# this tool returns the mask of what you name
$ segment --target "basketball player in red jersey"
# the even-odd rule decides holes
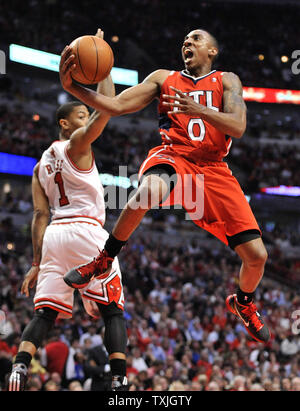
[[[233,73],[212,70],[212,64],[218,53],[218,43],[211,33],[198,29],[190,32],[184,39],[182,47],[182,55],[186,70],[179,72],[160,69],[152,73],[139,85],[129,88],[113,98],[98,94],[73,82],[70,74],[75,67],[71,50],[67,47],[61,56],[68,69],[61,76],[62,85],[66,90],[91,107],[104,111],[113,116],[117,116],[141,110],[155,99],[159,99],[159,126],[163,144],[152,149],[139,169],[140,184],[136,193],[125,206],[110,236],[98,257],[84,265],[76,267],[68,272],[63,279],[72,287],[85,286],[93,276],[107,275],[113,260],[141,221],[147,211],[158,204],[175,204],[178,181],[173,187],[165,177],[166,172],[169,176],[176,174],[179,181],[184,181],[185,176],[190,175],[195,188],[200,188],[196,175],[204,175],[204,209],[203,216],[193,219],[194,223],[208,231],[236,251],[242,261],[237,293],[227,297],[226,302],[228,309],[242,320],[249,334],[257,341],[267,342],[271,336],[253,301],[254,293],[262,278],[267,257],[267,253],[261,238],[261,232],[249,205],[237,181],[232,174],[223,158],[228,154],[233,138],[241,138],[246,128],[246,107],[242,95],[243,90],[239,77]],[[188,212],[192,211],[186,202],[182,200],[182,204]],[[136,204],[143,199],[148,200],[137,209]]]

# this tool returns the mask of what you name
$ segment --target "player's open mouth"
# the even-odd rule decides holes
[[[193,53],[192,50],[191,50],[188,48],[187,47],[184,51],[184,60],[185,62],[189,62],[192,58],[193,57]]]

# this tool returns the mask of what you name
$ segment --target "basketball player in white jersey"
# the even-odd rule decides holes
[[[8,378],[8,391],[21,391],[25,389],[28,369],[32,358],[58,317],[67,318],[72,317],[73,291],[63,280],[63,275],[72,267],[82,263],[97,254],[98,248],[105,244],[109,234],[103,227],[105,220],[105,207],[103,189],[95,163],[91,145],[102,132],[109,119],[109,115],[95,112],[90,116],[87,107],[80,102],[70,102],[57,109],[57,119],[60,129],[59,141],[55,141],[44,153],[35,168],[32,180],[32,190],[34,210],[32,226],[33,260],[32,267],[26,275],[21,291],[29,297],[29,289],[37,283],[34,299],[35,314],[23,332],[20,346],[14,362],[12,371]],[[86,310],[92,317],[98,317],[100,312],[104,321],[105,327],[104,343],[108,352],[112,377],[112,390],[127,390],[126,369],[126,356],[127,332],[123,315],[124,297],[119,262],[115,260],[112,272],[106,278],[93,280],[88,286],[79,290]],[[115,96],[114,85],[110,76],[98,85],[98,91],[108,96]],[[99,29],[96,35],[103,38],[103,32]],[[63,63],[61,70],[67,69],[67,63]],[[49,225],[49,207],[52,215]]]

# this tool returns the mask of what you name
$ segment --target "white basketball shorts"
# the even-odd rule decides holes
[[[34,298],[34,309],[48,307],[58,311],[60,318],[68,318],[72,316],[74,294],[74,290],[63,281],[63,277],[71,268],[88,262],[99,254],[99,250],[103,249],[105,243],[108,237],[108,232],[103,228],[98,220],[86,217],[74,217],[55,220],[47,227],[43,240],[42,257],[38,278],[36,292]],[[107,305],[114,301],[120,309],[124,309],[124,298],[121,273],[118,260],[116,257],[113,262],[111,273],[104,279],[94,279],[84,288],[79,290],[86,310],[92,317],[99,317],[99,312],[96,303],[101,303]]]

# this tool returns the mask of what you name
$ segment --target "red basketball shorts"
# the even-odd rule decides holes
[[[176,154],[176,152],[171,146],[158,146],[149,151],[148,156],[142,164],[139,171],[139,180],[146,171],[155,166],[167,164],[175,168],[177,181],[175,187],[167,198],[161,204],[162,207],[178,206],[185,209],[194,223],[212,234],[228,246],[228,238],[244,231],[251,230],[257,230],[261,233],[260,229],[246,198],[237,180],[233,175],[226,162],[204,162],[197,164],[190,162],[181,155]]]

